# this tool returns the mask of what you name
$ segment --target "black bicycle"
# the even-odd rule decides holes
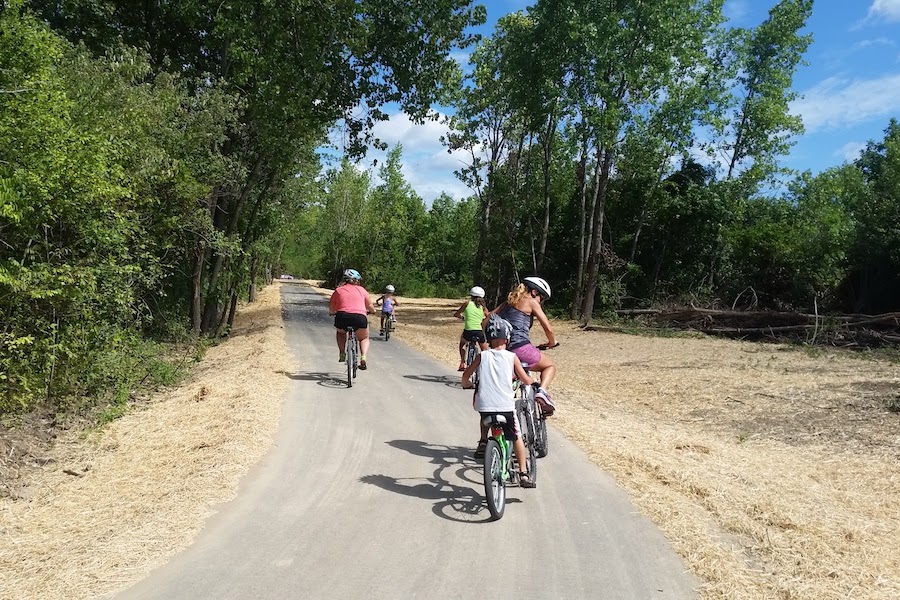
[[[345,355],[347,367],[347,379],[348,387],[352,387],[353,381],[356,377],[358,368],[359,354],[359,342],[356,336],[354,327],[346,327],[347,338],[345,344]]]
[[[549,449],[546,418],[539,403],[536,402],[535,395],[540,386],[537,382],[529,386],[523,385],[517,378],[515,382],[516,390],[516,407],[519,412],[520,427],[523,429],[523,433],[533,446],[537,457],[542,458],[547,456]],[[523,362],[524,369],[528,372],[528,365]],[[530,444],[526,441],[526,447]]]
[[[469,340],[467,343],[467,349],[466,353],[465,366],[468,367],[474,362],[475,358],[480,352],[480,346],[478,340]],[[473,372],[471,379],[473,385],[477,384],[477,372]]]

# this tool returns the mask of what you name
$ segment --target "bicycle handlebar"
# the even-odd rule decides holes
[[[545,343],[538,346],[536,347],[540,350],[544,351],[549,350],[555,348],[557,348],[560,344],[558,341],[557,343],[551,346]]]

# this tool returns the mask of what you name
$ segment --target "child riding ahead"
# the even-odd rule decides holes
[[[471,380],[473,373],[478,373],[478,384],[474,396],[474,408],[481,414],[481,420],[490,415],[503,415],[507,421],[503,424],[504,435],[512,441],[519,469],[519,483],[521,487],[530,488],[535,486],[527,472],[526,450],[520,434],[520,427],[515,414],[515,397],[512,385],[514,373],[524,385],[530,385],[534,382],[524,369],[518,357],[506,348],[512,329],[510,323],[495,315],[491,315],[486,330],[486,336],[491,348],[481,352],[462,374],[462,387],[467,388],[473,387]],[[487,440],[485,436],[477,444],[483,458]]]
[[[380,318],[380,335],[384,336],[386,319],[393,319],[394,315],[394,308],[400,305],[399,304],[394,296],[395,288],[392,284],[386,286],[384,294],[375,300],[375,305],[382,307]]]
[[[459,341],[460,364],[457,371],[464,371],[466,366],[465,362],[466,356],[466,347],[469,341],[477,342],[482,350],[486,350],[488,347],[482,327],[482,323],[489,313],[484,300],[485,292],[483,288],[476,286],[469,290],[470,299],[462,304],[454,313],[454,317],[464,319],[464,328]]]

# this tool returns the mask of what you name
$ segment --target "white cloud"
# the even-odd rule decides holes
[[[852,26],[850,30],[857,30],[871,23],[876,23],[883,21],[888,23],[900,21],[900,0],[874,0],[868,11],[866,16]]]
[[[819,130],[842,128],[879,118],[883,119],[900,111],[900,74],[867,80],[850,80],[838,77],[827,78],[803,93],[803,98],[791,103],[791,112],[802,117],[807,133]]]
[[[448,132],[448,127],[442,121],[444,114],[435,113],[439,120],[429,120],[419,124],[413,122],[406,114],[398,112],[390,115],[388,120],[377,123],[373,129],[373,135],[391,148],[398,144],[402,144],[402,171],[407,181],[429,206],[444,191],[458,200],[469,196],[474,193],[454,175],[455,171],[472,161],[464,151],[448,152],[439,139]],[[381,184],[378,172],[386,160],[386,152],[370,147],[360,167],[369,170],[374,185]],[[329,138],[341,149],[341,131],[331,131]]]
[[[739,21],[749,13],[749,2],[746,0],[728,0],[723,7],[723,13],[728,20],[733,21]]]
[[[845,161],[853,161],[859,158],[860,153],[866,146],[866,144],[858,142],[848,142],[835,151],[833,155],[842,159]]]
[[[863,40],[855,44],[855,48],[864,48],[878,46],[885,46],[892,47],[896,46],[896,41],[883,37],[879,37],[879,38]]]
[[[890,22],[900,21],[900,0],[874,0],[868,12],[867,19],[874,19],[883,18]]]

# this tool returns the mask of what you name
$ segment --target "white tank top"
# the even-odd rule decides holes
[[[514,365],[515,354],[507,350],[489,349],[481,352],[478,373],[478,387],[475,398],[475,410],[481,412],[512,412],[515,408],[513,385]]]

